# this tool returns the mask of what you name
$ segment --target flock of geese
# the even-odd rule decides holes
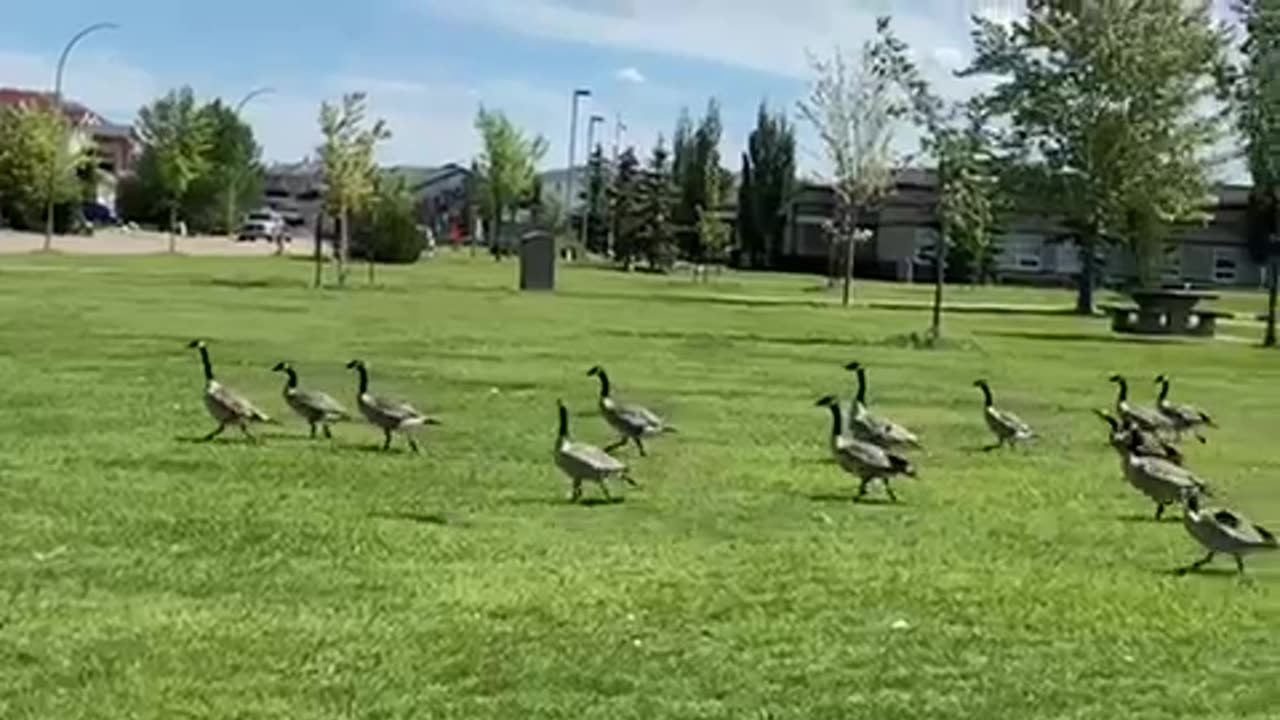
[[[1214,495],[1209,483],[1186,467],[1185,456],[1177,445],[1188,433],[1204,444],[1202,429],[1216,427],[1208,413],[1169,400],[1170,379],[1163,374],[1155,379],[1161,390],[1153,409],[1131,404],[1127,379],[1115,374],[1109,379],[1119,387],[1113,412],[1094,410],[1109,426],[1109,444],[1119,455],[1125,480],[1155,504],[1155,519],[1161,519],[1168,505],[1182,505],[1184,528],[1208,553],[1177,573],[1182,574],[1201,568],[1221,553],[1234,557],[1239,573],[1244,574],[1246,555],[1279,548],[1276,535],[1232,509],[1206,505],[1203,500]],[[919,436],[900,424],[870,411],[867,402],[866,366],[854,361],[844,367],[857,375],[857,389],[846,418],[836,395],[826,395],[815,403],[831,412],[829,449],[837,465],[860,482],[854,501],[862,499],[877,480],[893,503],[899,501],[890,483],[897,476],[916,477],[916,465],[903,454],[922,447]],[[659,415],[643,406],[621,402],[612,395],[609,375],[598,365],[586,373],[599,381],[598,409],[619,440],[604,448],[571,439],[568,410],[562,401],[557,401],[559,425],[554,447],[554,463],[571,481],[570,501],[579,502],[585,482],[597,485],[607,500],[612,500],[607,483],[620,480],[637,487],[626,463],[610,453],[633,443],[641,455],[647,455],[645,441],[677,430]],[[413,452],[420,450],[414,435],[427,426],[441,423],[405,402],[370,393],[367,365],[354,359],[346,367],[358,373],[357,407],[366,420],[384,433],[383,451],[389,449],[394,433],[403,435]],[[276,422],[241,394],[215,379],[206,342],[196,339],[188,346],[199,350],[205,376],[204,405],[219,425],[202,440],[212,440],[233,425],[253,442],[250,424]],[[282,395],[288,406],[310,426],[311,437],[332,437],[331,425],[352,417],[342,404],[323,392],[299,388],[297,371],[285,361],[272,368],[287,375]],[[1011,412],[996,407],[990,384],[981,378],[973,383],[983,394],[983,420],[996,440],[982,451],[1018,446],[1037,437],[1029,424]]]

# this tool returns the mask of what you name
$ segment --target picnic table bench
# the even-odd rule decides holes
[[[1218,299],[1216,294],[1185,290],[1143,290],[1129,293],[1136,306],[1103,305],[1102,309],[1111,316],[1113,332],[1147,335],[1181,335],[1201,337],[1211,337],[1215,335],[1217,318],[1230,317],[1230,313],[1194,308],[1200,301]]]

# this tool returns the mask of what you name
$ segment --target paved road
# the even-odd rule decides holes
[[[149,231],[128,231],[112,229],[98,231],[92,236],[54,236],[53,249],[58,252],[73,254],[121,255],[135,255],[167,253],[169,240],[167,234]],[[179,237],[176,244],[178,253],[190,255],[233,256],[265,256],[275,253],[275,244],[263,242],[235,242],[221,236]],[[0,230],[0,255],[28,253],[38,251],[43,247],[43,234]],[[314,251],[310,236],[296,238],[285,247],[288,254],[309,255]]]

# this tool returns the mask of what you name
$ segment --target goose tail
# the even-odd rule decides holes
[[[916,470],[912,463],[906,459],[898,455],[890,454],[888,458],[891,466],[894,471],[914,478],[917,477]]]

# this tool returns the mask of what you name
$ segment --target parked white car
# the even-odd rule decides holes
[[[276,211],[269,209],[262,209],[248,213],[245,218],[238,233],[238,241],[250,241],[261,239],[270,242],[281,240],[288,240],[286,227],[283,217]]]

